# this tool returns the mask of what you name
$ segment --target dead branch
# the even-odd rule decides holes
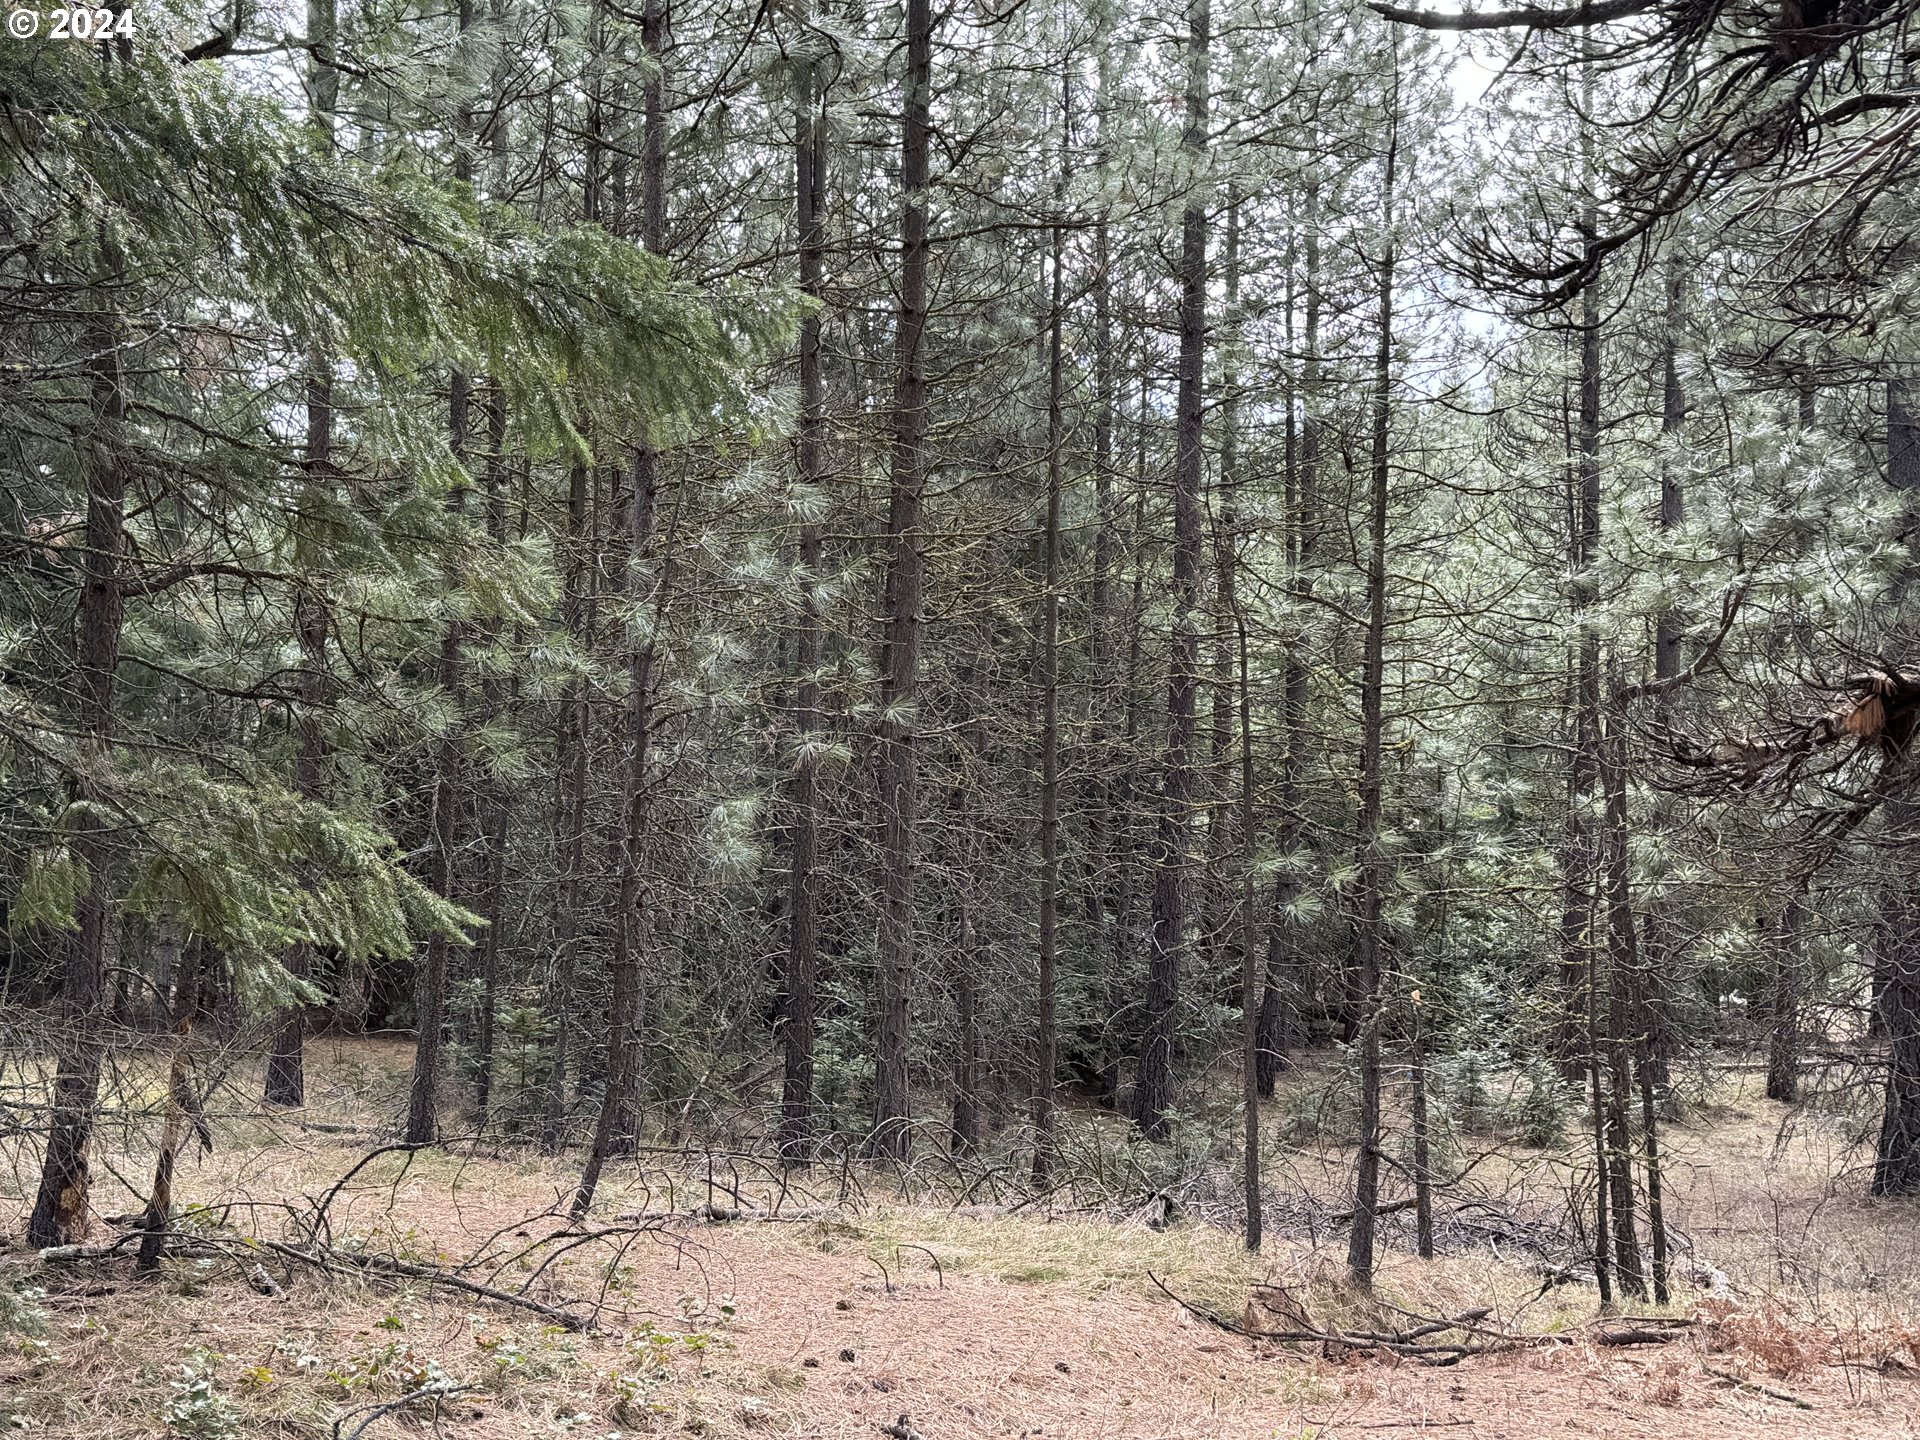
[[[1812,1411],[1818,1407],[1798,1396],[1766,1386],[1710,1365],[1702,1365],[1705,1372],[1712,1377],[1736,1388],[1746,1389],[1792,1405],[1803,1410]]]
[[[433,1401],[437,1410],[438,1402],[479,1388],[469,1384],[430,1384],[394,1399],[360,1406],[344,1412],[335,1420],[331,1431],[333,1440],[357,1440],[378,1420],[387,1415],[404,1411],[426,1400]],[[355,1416],[364,1416],[361,1422],[343,1434],[343,1428],[348,1420]]]
[[[298,1246],[262,1237],[227,1242],[208,1236],[169,1230],[166,1234],[174,1253],[185,1255],[211,1255],[233,1260],[250,1285],[260,1289],[243,1260],[246,1255],[264,1250],[296,1264],[330,1275],[350,1270],[409,1279],[470,1295],[534,1314],[573,1333],[590,1331],[593,1321],[573,1311],[488,1285],[440,1268],[375,1254],[363,1254],[321,1245]],[[110,1244],[52,1247],[39,1253],[45,1263],[67,1263],[107,1259],[155,1232],[129,1231]]]
[[[1658,1330],[1639,1327],[1634,1327],[1613,1331],[1598,1331],[1594,1337],[1595,1343],[1603,1347],[1665,1344],[1679,1337],[1680,1332],[1676,1330]]]
[[[1180,1297],[1149,1271],[1150,1282],[1191,1314],[1227,1332],[1247,1338],[1285,1343],[1318,1343],[1331,1354],[1385,1352],[1429,1366],[1449,1366],[1475,1355],[1577,1342],[1577,1335],[1515,1332],[1484,1324],[1493,1311],[1485,1306],[1450,1317],[1425,1316],[1390,1305],[1386,1306],[1416,1322],[1410,1327],[1394,1331],[1316,1326],[1296,1304],[1290,1309],[1297,1328],[1281,1330],[1254,1329],[1234,1319]],[[1693,1320],[1651,1318],[1644,1326],[1598,1333],[1596,1343],[1611,1346],[1669,1343]],[[1470,1340],[1435,1342],[1433,1337],[1450,1333],[1465,1334]]]
[[[579,1333],[592,1329],[591,1321],[568,1310],[477,1282],[439,1268],[378,1255],[368,1255],[319,1246],[310,1251],[268,1240],[254,1242],[283,1256],[322,1270],[347,1268],[413,1279],[434,1286],[454,1290],[534,1313],[569,1331]]]
[[[896,1244],[896,1260],[904,1274],[904,1263],[900,1252],[911,1249],[927,1255],[935,1270],[938,1281],[939,1288],[945,1290],[944,1270],[938,1257],[932,1250],[923,1245],[908,1243]]]
[[[613,1218],[624,1221],[653,1222],[689,1222],[715,1224],[740,1223],[811,1223],[838,1218],[846,1212],[837,1207],[819,1206],[783,1211],[741,1207],[726,1207],[708,1203],[697,1206],[688,1211],[662,1210],[648,1210],[619,1213]]]

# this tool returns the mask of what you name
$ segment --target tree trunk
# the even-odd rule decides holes
[[[1589,1136],[1592,1142],[1595,1166],[1595,1226],[1592,1241],[1598,1295],[1602,1312],[1612,1310],[1614,1297],[1609,1220],[1609,1172],[1605,1106],[1602,1088],[1600,1056],[1602,1047],[1599,1013],[1600,978],[1598,948],[1590,945],[1585,950],[1586,976],[1586,1066],[1589,1094]]]
[[[1681,958],[1676,926],[1663,900],[1657,896],[1648,903],[1642,922],[1642,960],[1639,993],[1642,1060],[1647,1085],[1666,1084],[1668,1058],[1672,1045],[1667,996],[1660,991],[1665,977],[1675,974]],[[1675,448],[1682,440],[1688,404],[1680,379],[1679,354],[1684,272],[1678,261],[1671,266],[1667,280],[1667,324],[1662,357],[1662,446]],[[1667,681],[1680,673],[1684,663],[1680,617],[1665,609],[1655,620],[1654,680]],[[1681,468],[1670,454],[1663,454],[1660,466],[1659,534],[1667,536],[1680,525],[1684,515],[1684,481]],[[1654,1218],[1657,1209],[1651,1193],[1658,1184],[1656,1161],[1649,1158],[1649,1221],[1657,1251],[1665,1247],[1661,1225]],[[1672,828],[1672,814],[1665,795],[1655,797],[1652,824],[1657,833]],[[1657,1141],[1649,1130],[1645,1146],[1649,1157],[1657,1153]],[[1664,1274],[1655,1273],[1656,1288],[1664,1284]]]
[[[186,948],[179,988],[175,996],[171,1028],[175,1039],[170,1060],[166,1110],[151,1189],[138,1226],[144,1233],[135,1263],[138,1273],[152,1273],[164,1257],[171,1213],[172,1183],[177,1161],[190,1133],[207,1134],[205,1120],[192,1088],[193,1060],[191,1031],[198,1006],[198,985],[202,947],[196,945]]]
[[[1920,1195],[1920,940],[1920,891],[1911,857],[1920,839],[1920,804],[1908,799],[1889,800],[1884,810],[1887,836],[1894,846],[1886,899],[1889,923],[1881,929],[1879,1016],[1886,1056],[1883,1112],[1870,1191],[1875,1196]]]
[[[1238,726],[1237,853],[1232,858],[1239,871],[1234,905],[1223,904],[1222,941],[1231,933],[1237,943],[1241,1018],[1244,1238],[1248,1252],[1259,1252],[1263,1240],[1260,1091],[1260,1021],[1268,979],[1266,959],[1260,947],[1256,897],[1256,804],[1248,618],[1237,588],[1243,549],[1239,456],[1239,375],[1230,362],[1222,377],[1220,488],[1222,499],[1216,561],[1221,628],[1233,637],[1232,704]],[[1240,196],[1230,193],[1224,254],[1226,323],[1236,334],[1240,323]],[[1223,686],[1216,703],[1227,709],[1229,700]],[[1228,353],[1237,356],[1237,343]]]
[[[294,628],[301,655],[294,789],[303,799],[318,800],[324,795],[323,775],[327,750],[320,714],[329,697],[326,649],[328,618],[326,595],[318,577],[306,574],[293,585]],[[336,0],[307,0],[309,119],[322,133],[327,150],[333,145],[333,111],[337,102],[338,73],[332,62],[336,25]],[[262,1098],[266,1104],[297,1107],[304,1104],[304,1043],[307,1020],[304,1005],[295,1001],[280,1017],[266,1063]],[[323,492],[330,484],[332,425],[332,363],[318,348],[312,354],[306,389],[306,430],[303,465],[307,486]],[[290,949],[283,962],[295,981],[306,981],[311,968],[311,946],[302,941]]]
[[[818,779],[814,737],[820,729],[821,612],[817,589],[823,550],[821,526],[810,517],[801,524],[799,543],[801,613],[797,640],[795,702],[796,754],[790,792],[793,822],[789,861],[789,926],[784,982],[782,1109],[777,1143],[786,1166],[805,1167],[814,1137],[813,1098],[818,967],[818,933],[816,864],[819,838]],[[818,303],[823,295],[825,242],[822,208],[825,190],[826,128],[817,114],[821,102],[818,60],[807,58],[795,65],[794,202],[801,292]],[[824,479],[825,402],[821,360],[821,318],[817,309],[802,319],[799,342],[800,412],[795,448],[799,482],[813,491],[809,505],[819,506]]]
[[[431,1143],[439,1137],[439,1085],[448,993],[450,940],[438,929],[429,937],[415,983],[416,1046],[404,1140],[413,1144]],[[440,895],[451,898],[454,894],[462,807],[460,793],[463,781],[458,718],[453,718],[438,741],[432,804],[430,885]],[[437,678],[457,717],[462,709],[464,659],[462,627],[458,621],[448,621],[442,634]],[[456,461],[464,465],[470,394],[468,376],[454,372],[450,395],[450,424]],[[464,508],[466,487],[463,482],[449,497],[448,506],[457,516]]]
[[[1275,805],[1280,817],[1280,866],[1275,875],[1269,928],[1266,985],[1260,1016],[1260,1094],[1271,1098],[1289,1046],[1299,1042],[1300,1008],[1305,989],[1299,929],[1291,910],[1299,895],[1306,851],[1301,794],[1308,734],[1307,711],[1309,674],[1305,640],[1296,636],[1287,647],[1283,683],[1282,714],[1285,735]],[[1303,410],[1290,500],[1290,585],[1295,603],[1304,607],[1312,594],[1321,427],[1317,412],[1320,372],[1319,352],[1321,311],[1318,185],[1309,184],[1305,206],[1303,352],[1299,402]],[[1288,430],[1292,433],[1294,404],[1289,395]],[[1289,343],[1292,310],[1288,305]]]
[[[1127,636],[1126,662],[1121,684],[1123,720],[1121,758],[1116,761],[1111,793],[1113,821],[1108,947],[1108,984],[1104,1007],[1107,1046],[1101,1080],[1102,1102],[1108,1109],[1119,1109],[1127,1018],[1134,997],[1132,967],[1138,908],[1138,837],[1133,822],[1134,800],[1141,790],[1137,758],[1140,754],[1140,686],[1144,657],[1145,546],[1140,542],[1145,533],[1147,418],[1147,386],[1143,376],[1136,429],[1135,496],[1131,532],[1135,559],[1121,631]]]
[[[505,912],[506,865],[511,799],[505,782],[492,778],[482,784],[482,832],[485,838],[479,912],[483,923],[478,939],[480,992],[473,1060],[476,1108],[482,1128],[486,1124],[492,1101],[499,983],[501,933]],[[504,450],[506,431],[505,397],[496,381],[488,387],[486,406],[487,454],[484,476],[489,541],[503,553],[507,542]],[[518,684],[517,675],[505,682],[491,676],[482,681],[482,709],[489,716],[498,716],[508,709]]]
[[[443,897],[453,898],[457,871],[463,773],[460,739],[464,662],[462,625],[449,619],[442,633],[437,679],[454,713],[438,743],[432,809],[431,887]],[[438,1138],[440,1062],[446,1020],[450,941],[439,929],[429,937],[415,983],[416,1046],[404,1139],[411,1144],[429,1144]],[[446,503],[456,518],[464,511],[468,481],[464,470],[469,424],[471,378],[456,368],[449,384],[449,445],[461,476]],[[457,181],[471,182],[473,166],[462,140],[472,118],[463,111],[456,129],[454,172]],[[464,34],[474,22],[472,0],[459,0],[457,29]]]
[[[1355,1285],[1372,1289],[1382,1141],[1381,1068],[1381,1026],[1383,1021],[1385,858],[1380,846],[1383,810],[1384,666],[1387,596],[1387,527],[1391,464],[1392,349],[1397,248],[1394,231],[1398,158],[1397,68],[1386,150],[1382,207],[1387,231],[1377,273],[1378,308],[1366,542],[1366,624],[1361,685],[1361,747],[1359,771],[1357,833],[1360,908],[1357,929],[1359,1152],[1356,1160],[1354,1216],[1349,1232],[1348,1268]]]
[[[601,1104],[589,1152],[569,1212],[577,1220],[589,1211],[606,1162],[636,1143],[641,1088],[652,906],[647,871],[651,835],[649,770],[656,646],[666,598],[665,579],[646,577],[657,498],[657,457],[643,416],[633,449],[622,589],[627,601],[625,655],[628,684],[624,715],[622,809],[616,864],[618,905],[610,979],[606,1066]],[[641,159],[641,241],[649,254],[665,253],[666,85],[663,60],[671,17],[666,0],[644,0],[641,42],[649,60],[643,91],[644,124]]]
[[[541,1152],[557,1154],[564,1139],[573,1030],[572,1005],[582,938],[579,914],[583,902],[587,853],[590,703],[586,677],[570,675],[562,692],[555,755],[554,845],[561,874],[555,893],[555,956],[546,996],[546,1019],[552,1030],[540,1136]],[[593,472],[578,458],[570,468],[565,543],[562,556],[561,620],[568,639],[583,656],[590,649],[594,630],[589,580],[599,549],[599,512]],[[582,203],[583,218],[590,224],[602,221],[603,123],[600,68],[593,66],[588,89]],[[603,44],[604,17],[600,0],[595,0],[590,13],[589,47],[597,57]]]
[[[554,967],[546,995],[547,1020],[552,1029],[540,1137],[542,1153],[557,1153],[564,1138],[572,1028],[572,1003],[580,944],[579,908],[582,904],[586,850],[588,757],[587,748],[588,696],[585,678],[576,675],[568,679],[560,699],[560,723],[555,746],[557,781],[554,812],[554,846],[561,870],[556,890]],[[588,641],[585,593],[589,544],[589,473],[585,464],[577,461],[570,469],[566,535],[563,557],[562,623],[570,640],[583,649]]]
[[[1199,186],[1206,159],[1210,90],[1209,62],[1210,28],[1209,0],[1188,0],[1186,123],[1182,144],[1194,173],[1195,190],[1183,212],[1180,270],[1179,347],[1173,515],[1173,627],[1169,649],[1167,738],[1161,804],[1154,847],[1153,923],[1146,997],[1146,1027],[1140,1054],[1132,1118],[1146,1139],[1164,1140],[1168,1132],[1166,1113],[1172,1102],[1182,952],[1186,944],[1186,872],[1189,860],[1197,690],[1199,684],[1198,609],[1202,543],[1203,429],[1206,326],[1207,212]]]
[[[1093,228],[1093,354],[1092,473],[1096,524],[1087,600],[1088,658],[1087,735],[1084,769],[1089,778],[1087,833],[1088,877],[1086,908],[1095,966],[1104,970],[1108,990],[1117,990],[1117,963],[1127,948],[1122,926],[1127,884],[1123,871],[1123,825],[1118,806],[1120,756],[1113,746],[1109,718],[1116,703],[1111,585],[1117,554],[1118,530],[1113,480],[1119,366],[1114,351],[1110,231],[1104,218]],[[1117,1087],[1116,1047],[1110,1025],[1102,1026],[1092,1059],[1098,1075],[1101,1102],[1111,1107]],[[1113,70],[1112,47],[1102,46],[1097,63],[1101,165],[1109,159],[1108,134]]]
[[[1896,797],[1884,806],[1884,826],[1890,843],[1882,899],[1881,953],[1876,968],[1878,1030],[1887,1054],[1882,1123],[1870,1193],[1877,1196],[1920,1194],[1920,939],[1920,866],[1914,859],[1920,840],[1920,802]],[[1920,503],[1920,421],[1912,383],[1892,378],[1887,385],[1887,442],[1889,482],[1903,501],[1903,532],[1912,535],[1916,508]],[[1910,588],[1915,566],[1910,556],[1896,588],[1903,594]],[[1911,635],[1899,637],[1910,648]]]
[[[1606,859],[1604,879],[1608,937],[1608,1030],[1606,1048],[1609,1074],[1607,1116],[1608,1179],[1617,1275],[1621,1289],[1632,1298],[1645,1298],[1646,1286],[1637,1233],[1636,1200],[1632,1171],[1631,1111],[1633,1100],[1630,1059],[1640,969],[1630,887],[1626,731],[1627,718],[1624,704],[1609,704],[1602,744],[1602,776],[1605,799]]]
[[[70,849],[86,878],[75,905],[76,926],[68,937],[60,1003],[61,1029],[48,1137],[36,1199],[25,1230],[29,1246],[42,1248],[79,1242],[89,1226],[90,1153],[104,1053],[114,841],[91,772],[107,763],[113,736],[115,681],[121,641],[126,474],[120,432],[126,416],[121,328],[102,302],[86,328],[93,434],[84,457],[86,490],[85,547],[77,620],[76,715],[82,746],[92,765],[72,782],[74,817]]]
[[[878,1003],[875,1118],[870,1147],[877,1156],[904,1160],[910,1152],[909,1002],[914,956],[913,916],[918,656],[924,562],[921,520],[928,396],[924,347],[928,305],[928,215],[925,191],[929,177],[934,17],[931,0],[906,0],[906,67],[902,130],[902,258],[896,324],[895,380],[887,541],[889,546],[880,725],[881,901],[877,941]]]
[[[643,441],[634,448],[629,501],[626,594],[633,614],[626,658],[629,690],[625,706],[622,823],[616,858],[618,909],[610,968],[611,984],[602,1097],[588,1156],[570,1211],[577,1219],[589,1210],[606,1161],[631,1146],[640,1081],[650,900],[646,872],[649,831],[649,765],[655,634],[659,619],[658,581],[652,618],[641,622],[637,614],[646,604],[643,570],[651,536],[657,492],[653,450]]]
[[[1427,1072],[1423,1010],[1417,996],[1412,1006],[1411,1035],[1411,1108],[1410,1119],[1413,1149],[1413,1181],[1415,1189],[1416,1237],[1417,1253],[1422,1260],[1434,1257],[1434,1236]]]
[[[1652,1269],[1653,1298],[1656,1304],[1665,1305],[1670,1302],[1670,1260],[1664,1210],[1663,1183],[1657,1121],[1652,1037],[1644,1028],[1641,1034],[1637,1070],[1642,1119],[1642,1136]]]
[[[1765,1096],[1769,1099],[1792,1104],[1798,1097],[1799,1043],[1801,978],[1801,933],[1804,910],[1798,893],[1788,899],[1779,918],[1771,951],[1772,969],[1768,999],[1769,1038]]]
[[[1064,228],[1056,223],[1051,233],[1047,413],[1048,435],[1040,669],[1041,708],[1040,883],[1038,922],[1038,976],[1032,1111],[1034,1134],[1032,1177],[1037,1186],[1048,1182],[1056,1158],[1055,1093],[1058,1058],[1055,985],[1059,880],[1059,604],[1062,494],[1064,482]],[[1064,157],[1069,137],[1070,78],[1063,78],[1062,169],[1056,190],[1056,204],[1064,205],[1066,177]]]
[[[958,1036],[953,1064],[952,1149],[955,1155],[970,1155],[977,1150],[981,1138],[980,1043],[978,1016],[980,949],[968,876],[959,876],[958,943],[953,979]]]

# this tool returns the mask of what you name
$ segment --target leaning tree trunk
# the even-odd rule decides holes
[[[189,1134],[197,1134],[205,1146],[211,1148],[211,1136],[193,1088],[194,1058],[192,1044],[192,1029],[198,1007],[200,965],[204,947],[196,943],[185,948],[179,987],[174,997],[171,1029],[175,1038],[169,1065],[166,1110],[151,1189],[138,1226],[144,1232],[135,1266],[141,1274],[155,1271],[166,1252],[172,1205],[172,1183],[180,1153],[185,1147]]]

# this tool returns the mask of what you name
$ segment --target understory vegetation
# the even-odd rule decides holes
[[[504,1433],[1309,1434],[1415,1425],[1458,1406],[1440,1371],[1550,1434],[1581,1427],[1581,1389],[1759,1436],[1785,1412],[1911,1434],[1920,1189],[1919,314],[1920,4],[1623,0],[1465,12],[1350,0],[1034,0],[1009,7],[795,0],[157,2],[85,22],[15,3],[0,60],[0,968],[0,1412],[17,1430],[220,1439],[281,1429],[339,1440],[455,1423]]]

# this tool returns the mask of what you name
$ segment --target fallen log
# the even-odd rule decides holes
[[[1616,1347],[1664,1344],[1674,1340],[1681,1332],[1677,1330],[1659,1330],[1644,1328],[1628,1328],[1619,1330],[1597,1332],[1594,1337],[1595,1343],[1602,1346]]]

